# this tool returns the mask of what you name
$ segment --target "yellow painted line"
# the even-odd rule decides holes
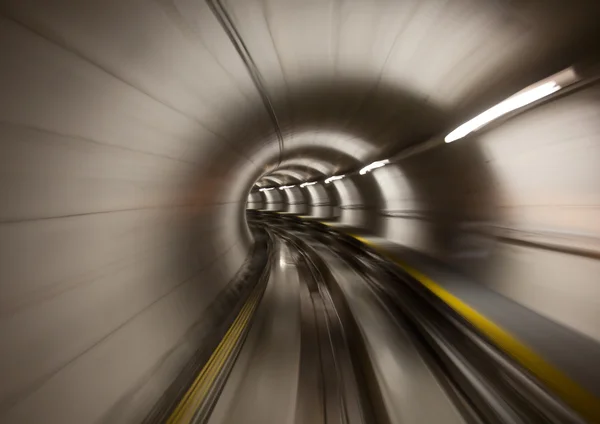
[[[196,411],[197,407],[203,399],[204,395],[199,397],[198,394],[205,394],[207,390],[203,389],[211,387],[213,382],[222,366],[223,362],[228,358],[237,340],[249,318],[258,295],[253,295],[247,302],[213,354],[192,386],[168,422],[189,422]]]
[[[213,368],[213,364],[215,361],[221,354],[224,348],[227,348],[231,340],[233,340],[230,336],[236,332],[240,324],[240,317],[244,317],[249,309],[250,302],[247,302],[242,309],[240,313],[232,325],[228,330],[222,340],[213,353],[188,391],[172,415],[168,422],[176,422],[176,421],[187,407],[190,399],[196,394],[197,389],[204,380],[206,376]]]
[[[444,302],[482,332],[492,341],[536,376],[577,412],[591,422],[600,423],[600,399],[582,387],[562,372],[546,361],[538,354],[515,337],[470,306],[446,290],[420,271],[390,255],[375,244],[359,236],[349,234],[354,238],[368,246],[373,248],[392,260]]]
[[[193,417],[197,409],[201,404],[212,385],[223,365],[229,357],[258,304],[261,292],[261,287],[257,286],[246,302],[238,315],[213,353],[201,371],[167,421],[168,424],[180,424],[189,423]]]
[[[198,408],[204,399],[208,391],[212,386],[222,367],[225,362],[229,357],[245,325],[239,325],[236,329],[232,337],[229,338],[225,347],[220,353],[215,361],[211,365],[211,372],[207,373],[205,377],[197,387],[194,396],[191,397],[183,414],[180,418],[183,422],[190,422]],[[244,324],[248,321],[247,316],[243,321]]]
[[[381,252],[381,249],[378,249],[376,245],[368,240],[362,237],[352,234],[347,234],[359,241],[368,246]],[[386,255],[386,256],[390,257],[387,255]]]
[[[190,421],[195,412],[194,405],[199,393],[204,386],[206,381],[213,381],[216,376],[218,369],[214,365],[221,362],[221,358],[229,354],[233,342],[236,338],[239,326],[237,322],[236,325],[231,327],[233,331],[230,333],[228,332],[211,357],[208,362],[202,370],[200,374],[188,391],[185,396],[169,419],[167,423],[186,423]]]
[[[242,321],[241,320],[242,324],[237,327],[235,336],[230,338],[229,347],[227,354],[222,354],[214,367],[215,372],[209,384],[204,384],[201,389],[200,395],[195,398],[196,400],[193,405],[192,411],[195,412],[201,403],[208,391],[212,386],[213,381],[216,377],[221,369],[226,360],[229,358],[229,355],[233,349],[242,332],[245,328],[247,323],[250,319],[257,303],[253,302],[252,306],[249,308]]]
[[[211,361],[207,368],[209,371],[203,374],[195,385],[190,396],[186,401],[185,407],[181,411],[177,417],[178,422],[189,422],[193,417],[198,407],[204,399],[206,393],[216,378],[224,363],[231,353],[244,327],[244,325],[248,320],[250,308],[244,314],[243,319],[238,323],[231,334],[231,337],[227,337],[221,349],[213,356]]]

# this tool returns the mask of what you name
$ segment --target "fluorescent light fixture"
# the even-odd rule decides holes
[[[463,124],[448,134],[444,139],[447,144],[464,137],[470,133],[484,126],[494,120],[506,114],[543,98],[561,89],[561,85],[554,81],[550,81],[522,91],[512,96],[482,113],[469,121]]]
[[[300,184],[300,188],[301,187],[311,186],[317,184],[317,182],[315,181],[313,182],[307,182]]]
[[[281,186],[280,185],[279,190],[283,190],[295,187],[295,185],[289,185],[287,186]]]
[[[259,189],[259,191],[264,192],[269,191],[275,189],[272,187],[268,188],[263,188]]]
[[[333,181],[340,180],[346,176],[344,175],[340,175],[338,176],[333,176],[326,179],[325,180],[324,182],[327,184],[328,184]]]
[[[382,167],[388,164],[389,164],[389,159],[384,159],[386,160],[376,161],[366,166],[359,171],[360,176],[361,175],[365,175],[366,173],[378,168]]]

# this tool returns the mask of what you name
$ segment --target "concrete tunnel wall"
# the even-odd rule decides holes
[[[248,197],[246,203],[246,209],[263,209],[265,206],[265,202],[264,197],[261,192],[257,191],[255,191],[250,193],[249,192]]]
[[[285,150],[282,159],[271,122],[238,54],[203,1],[97,2],[19,0],[2,2],[0,34],[3,53],[0,80],[4,100],[0,106],[0,284],[1,290],[0,421],[15,423],[48,422],[139,422],[201,344],[205,309],[241,267],[253,243],[244,218],[246,199],[254,182],[301,157],[312,157],[305,171],[313,178],[333,175],[383,157],[431,137],[532,82],[570,64],[577,44],[597,15],[581,2],[566,11],[559,6],[524,12],[532,27],[522,27],[520,10],[502,14],[494,7],[464,0],[366,3],[344,2],[336,24],[328,2],[287,0],[278,2],[230,1],[228,7],[262,74],[282,126]],[[507,242],[522,236],[529,241],[532,228],[542,227],[541,240],[594,251],[597,216],[596,168],[598,95],[596,87],[554,101],[474,137],[430,151],[355,180],[364,208],[384,204],[386,213],[373,223],[378,233],[462,267],[499,292],[598,340],[596,259]],[[484,229],[495,247],[481,260],[457,256],[464,228]],[[305,188],[313,216],[332,216],[332,197],[321,184]],[[457,26],[466,31],[485,31],[485,37],[462,38]],[[574,270],[566,287],[557,268]],[[330,46],[332,24],[338,26],[339,44]],[[315,30],[305,33],[306,22],[312,22]],[[556,181],[551,191],[544,182]]]
[[[284,205],[283,196],[280,190],[275,189],[263,192],[265,199],[265,209],[269,211],[284,211]]]
[[[286,211],[287,212],[299,214],[305,214],[307,211],[307,204],[302,191],[301,188],[296,186],[282,191],[285,197]]]
[[[195,352],[207,330],[201,324],[210,321],[204,311],[244,262],[252,243],[243,216],[247,189],[260,172],[218,134],[228,124],[216,110],[244,96],[234,87],[212,87],[212,82],[190,75],[200,69],[207,75],[221,70],[208,50],[198,50],[165,16],[157,3],[104,3],[95,8],[77,2],[4,4],[0,27],[3,56],[0,77],[4,100],[0,107],[1,155],[0,280],[1,284],[0,421],[13,423],[54,422],[139,422]],[[210,14],[203,14],[217,27]]]
[[[328,218],[333,216],[333,209],[332,200],[327,191],[324,184],[318,184],[306,187],[309,195],[309,215],[314,217],[323,218]]]

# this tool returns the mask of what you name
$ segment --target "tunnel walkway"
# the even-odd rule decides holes
[[[600,344],[582,334],[572,331],[545,317],[493,291],[445,264],[426,255],[380,237],[370,235],[367,231],[341,224],[335,221],[318,221],[317,222],[348,235],[393,261],[421,283],[431,289],[465,319],[484,333],[507,353],[520,358],[522,364],[556,390],[577,403],[587,395],[581,393],[582,389],[597,398],[600,394],[600,369],[594,366],[600,356]],[[588,407],[596,403],[593,398],[588,401]],[[577,352],[577,356],[570,355],[573,351]]]
[[[265,288],[258,281],[246,305],[255,305],[256,313],[242,311],[247,329],[237,329],[238,340],[228,332],[222,340],[231,350],[218,362],[220,369],[206,383],[204,368],[171,414],[168,423],[299,423],[473,423],[584,423],[583,419],[551,390],[542,389],[544,384],[523,370],[476,330],[465,328],[450,311],[442,308],[415,287],[409,288],[416,278],[397,269],[393,263],[370,250],[349,239],[340,232],[330,232],[324,225],[300,220],[292,215],[250,214],[251,227],[268,231],[271,238],[271,260]],[[594,406],[584,405],[583,413],[594,413]],[[205,368],[214,365],[211,358]],[[220,346],[213,355],[220,355]]]

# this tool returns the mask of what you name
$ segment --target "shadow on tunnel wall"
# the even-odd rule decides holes
[[[479,143],[472,139],[467,142],[444,145],[408,159],[400,163],[401,168],[417,197],[420,208],[412,216],[416,219],[426,222],[427,231],[422,234],[431,250],[427,252],[443,260],[452,260],[475,251],[482,251],[489,248],[488,244],[480,240],[471,239],[469,229],[474,227],[488,224],[498,219],[498,196],[496,178],[492,167],[488,165],[488,161]]]
[[[367,79],[356,78],[339,80],[333,79],[321,79],[290,87],[280,96],[272,96],[272,101],[284,136],[282,156],[260,157],[259,152],[268,146],[277,143],[274,128],[268,120],[263,104],[257,100],[254,107],[232,108],[229,112],[234,121],[221,136],[227,143],[217,147],[209,156],[204,150],[197,160],[199,164],[196,177],[188,190],[196,198],[195,203],[198,209],[222,202],[238,202],[242,205],[228,225],[235,226],[241,237],[250,238],[244,219],[243,205],[254,182],[267,170],[276,168],[280,159],[313,155],[331,163],[341,172],[356,170],[366,162],[388,156],[430,137],[443,129],[447,122],[446,114],[414,93]],[[376,184],[371,178],[365,177],[356,180],[364,203],[369,228],[377,232],[381,221],[377,211],[381,210],[383,198]],[[303,131],[311,131],[319,133],[342,133],[348,135],[342,140],[332,141],[332,145],[311,146],[311,140],[306,140],[306,145],[299,144],[292,150],[286,150],[286,141],[292,137],[300,137]],[[201,245],[203,241],[194,241],[193,238],[205,239],[202,231],[184,231],[185,246]],[[364,151],[356,151],[361,145]],[[194,255],[193,248],[187,252]],[[230,147],[236,152],[233,156]],[[239,171],[248,168],[247,172]]]
[[[277,142],[273,128],[266,129],[264,107],[259,103],[249,111],[231,111],[232,115],[239,117],[224,136],[240,154],[253,161],[257,169],[273,169],[281,159],[313,156],[331,163],[341,173],[356,170],[370,161],[390,156],[405,148],[425,140],[438,133],[447,126],[448,119],[445,112],[407,90],[366,79],[357,78],[344,80],[328,79],[313,80],[290,88],[280,96],[271,98],[284,136],[282,156],[272,155],[267,158],[256,159],[260,150]],[[367,216],[366,221],[372,230],[379,232],[381,218],[377,212],[382,209],[382,195],[376,183],[369,177],[356,178]],[[304,132],[320,134],[343,134],[344,138],[332,137],[331,144],[315,145],[309,137],[303,145],[302,137]],[[245,199],[254,181],[249,180],[242,183],[246,189],[241,197]],[[204,184],[202,172],[198,179],[198,184]],[[336,203],[341,203],[339,196],[332,196]],[[295,145],[290,149],[289,140],[293,138]]]
[[[446,113],[410,91],[392,85],[361,78],[332,79],[326,80],[313,80],[300,85],[290,87],[285,95],[272,99],[284,134],[299,133],[304,130],[313,130],[324,133],[335,132],[348,134],[348,143],[338,154],[354,156],[352,139],[364,141],[372,147],[372,151],[364,152],[371,158],[387,157],[404,148],[422,141],[440,132],[447,124]],[[331,156],[332,163],[337,163],[338,158]],[[342,167],[343,172],[349,170]]]

